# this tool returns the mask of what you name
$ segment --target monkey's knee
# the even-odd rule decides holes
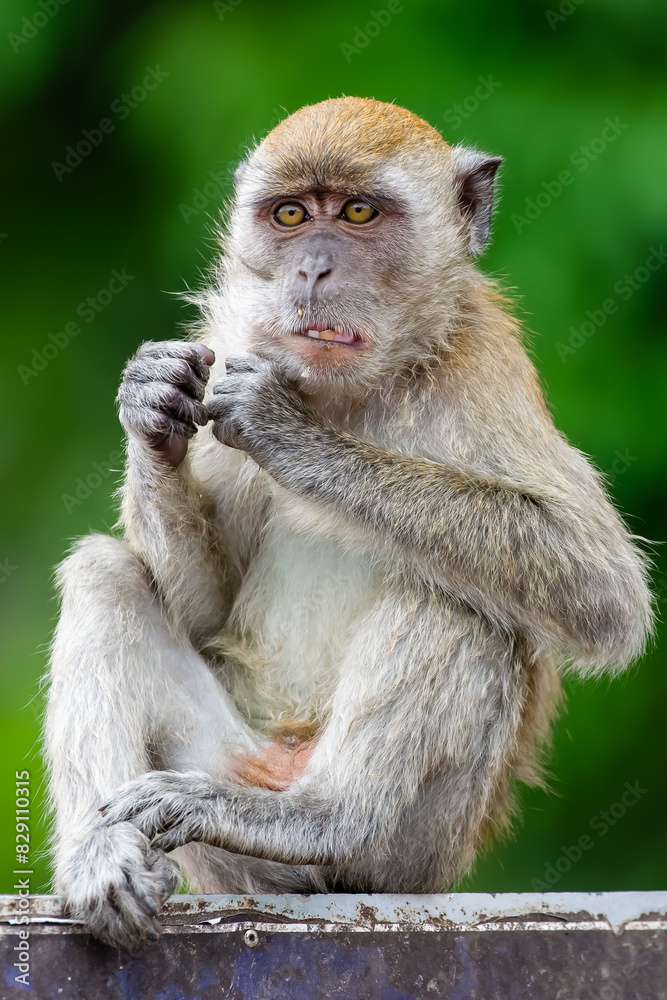
[[[145,568],[126,542],[104,534],[94,534],[79,540],[68,557],[59,566],[56,573],[56,583],[65,606],[69,598],[87,599],[101,606],[109,602],[115,605],[148,595],[149,585]]]

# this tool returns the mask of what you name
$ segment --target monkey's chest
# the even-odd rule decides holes
[[[251,723],[259,728],[285,727],[316,722],[325,718],[341,666],[363,627],[363,617],[368,614],[380,590],[381,580],[365,553],[346,550],[335,538],[297,529],[288,517],[277,515],[268,527],[256,556],[247,573],[219,643],[227,659],[228,682],[236,702]]]

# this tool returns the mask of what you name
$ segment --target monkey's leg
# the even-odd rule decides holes
[[[448,604],[432,595],[422,597],[409,608],[405,595],[389,592],[363,620],[343,664],[329,721],[300,781],[283,793],[216,782],[201,773],[153,772],[117,791],[104,813],[108,823],[130,821],[165,849],[195,840],[252,856],[292,864],[317,864],[332,868],[333,883],[378,891],[413,890],[450,883],[471,861],[481,833],[515,757],[527,684],[524,664],[508,640],[498,635],[474,613]]]
[[[152,750],[173,767],[205,768],[212,773],[225,773],[220,763],[226,746],[257,750],[257,745],[206,664],[180,633],[169,625],[140,562],[125,543],[109,537],[95,536],[85,539],[61,566],[62,612],[54,640],[45,735],[55,819],[56,884],[74,915],[84,920],[100,938],[115,943],[133,944],[141,937],[154,937],[156,906],[177,887],[177,865],[162,852],[151,850],[144,835],[126,822],[112,829],[99,827],[99,806],[122,784],[155,766]]]
[[[502,821],[508,783],[518,755],[529,688],[528,669],[516,645],[496,633],[473,612],[452,605],[430,593],[410,607],[405,598],[391,594],[373,610],[348,654],[329,730],[322,739],[321,758],[312,762],[314,768],[333,760],[332,790],[340,810],[334,821],[342,841],[331,876],[332,887],[341,892],[443,892],[470,867],[491,819]]]

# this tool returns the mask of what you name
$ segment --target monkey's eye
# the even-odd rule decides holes
[[[274,216],[279,223],[285,226],[292,227],[296,226],[303,222],[307,214],[305,208],[297,203],[286,203],[279,206],[275,211]]]
[[[365,223],[376,217],[379,212],[366,202],[353,200],[347,203],[344,207],[342,212],[342,216],[352,223],[359,224]]]

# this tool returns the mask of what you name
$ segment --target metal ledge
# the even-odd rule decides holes
[[[173,896],[160,915],[165,933],[160,941],[135,954],[119,953],[94,941],[81,925],[64,917],[57,896],[33,896],[0,896],[0,933],[5,985],[0,987],[1,1000],[17,997],[27,986],[16,982],[17,945],[23,944],[31,995],[39,1000],[206,1000],[223,997],[235,1000],[313,1000],[330,997],[345,1000],[496,1000],[667,1000],[667,892],[630,892],[622,893],[568,893],[400,895],[345,895]]]

